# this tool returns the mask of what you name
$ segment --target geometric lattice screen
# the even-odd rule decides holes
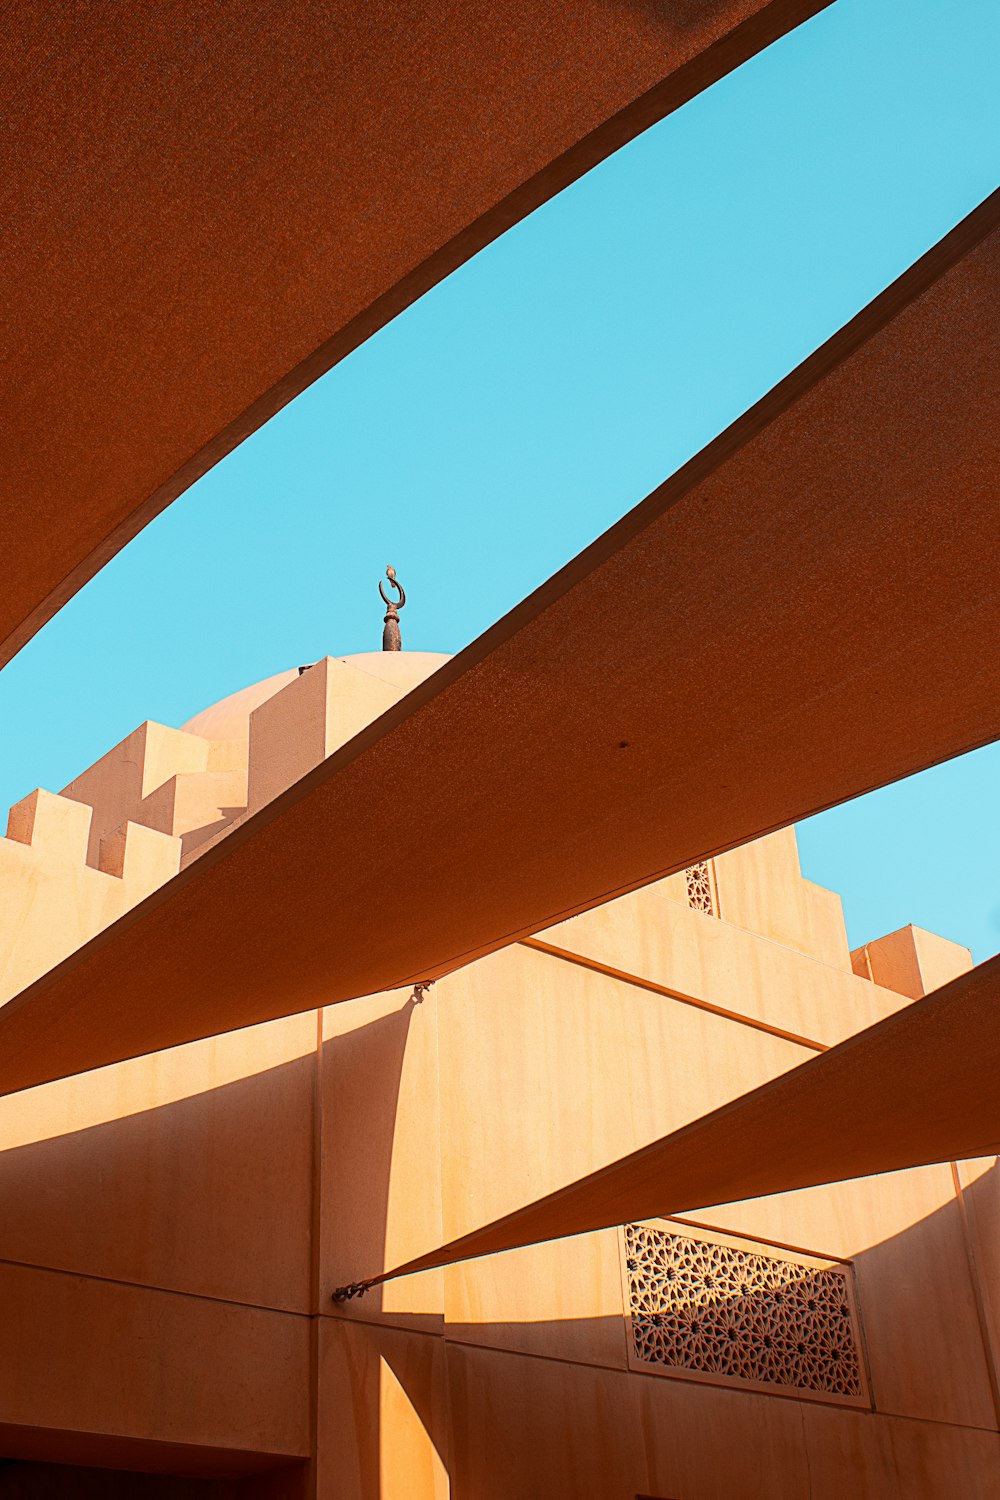
[[[867,1404],[849,1267],[812,1264],[721,1240],[696,1238],[646,1224],[631,1224],[624,1228],[623,1246],[630,1340],[630,1364],[633,1368],[750,1386],[758,1390],[794,1392],[850,1404]]]
[[[710,865],[708,861],[702,861],[686,869],[685,874],[689,907],[717,916],[717,911]]]

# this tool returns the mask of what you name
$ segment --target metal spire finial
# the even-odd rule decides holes
[[[384,617],[383,651],[401,651],[402,649],[398,610],[405,606],[406,600],[405,592],[397,580],[395,570],[392,566],[387,566],[386,573],[390,588],[395,590],[399,597],[395,602],[387,596],[383,583],[379,580],[379,590],[381,597],[388,609]]]

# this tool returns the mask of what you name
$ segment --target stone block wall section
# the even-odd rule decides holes
[[[7,1001],[108,926],[371,722],[439,664],[441,658],[414,654],[393,677],[326,657],[290,680],[287,673],[273,679],[273,695],[263,702],[252,688],[248,728],[219,739],[146,721],[57,794],[39,789],[11,808],[6,839],[0,840],[0,1003]]]
[[[346,659],[326,657],[297,673],[283,673],[232,696],[178,730],[148,720],[67,785],[59,796],[38,790],[11,810],[7,837],[0,848],[0,1004],[43,974],[260,810],[391,706],[444,660],[426,653],[372,654]],[[880,991],[917,998],[972,964],[967,949],[909,927],[849,954],[839,897],[802,879],[793,829],[786,829],[711,861],[719,915],[727,925],[750,931],[847,974],[868,980]],[[576,919],[569,948],[591,951],[591,935],[612,921],[615,953],[621,954],[621,908],[645,908],[650,897],[639,892],[599,914]],[[648,889],[686,908],[688,898],[683,871]],[[887,1007],[862,1005],[842,1015],[842,1035],[878,1018]],[[637,966],[641,977],[655,979],[662,968],[663,957]],[[648,934],[677,925],[666,915],[645,930]],[[561,945],[567,924],[550,935]]]
[[[257,812],[398,701],[402,694],[393,683],[382,681],[341,661],[327,656],[308,668],[295,680],[257,708],[250,716],[250,751],[248,815]]]
[[[621,1237],[611,1229],[401,1279],[341,1307],[332,1288],[417,1254],[639,1147],[908,1002],[902,992],[851,970],[839,946],[836,901],[800,878],[791,830],[718,859],[711,870],[715,909],[692,907],[684,872],[449,974],[418,1004],[406,989],[225,1034],[0,1099],[0,1373],[0,1425],[7,1455],[207,1476],[225,1464],[237,1493],[275,1500],[439,1500],[508,1495],[769,1497],[778,1492],[839,1500],[860,1473],[873,1497],[991,1494],[1000,1448],[995,1397],[1000,1175],[992,1161],[935,1167],[703,1211],[662,1229],[700,1243],[748,1242],[758,1265],[798,1256],[846,1266],[857,1289],[859,1370],[872,1385],[852,1406],[684,1376],[629,1355]],[[77,796],[36,792],[12,809],[7,840],[0,839],[0,964],[20,953],[48,967],[289,785],[412,685],[413,662],[370,669],[328,659],[213,718],[213,736],[147,724],[72,784]],[[965,951],[931,938],[914,940],[927,986]],[[236,765],[212,761],[213,746],[244,746]]]
[[[181,864],[180,840],[127,820],[99,841],[95,866],[87,862],[92,809],[65,797],[37,789],[10,810],[6,837],[0,843],[0,1003],[7,1001],[176,874]]]
[[[147,720],[64,788],[62,795],[93,809],[86,859],[93,865],[98,863],[100,840],[128,819],[185,840],[184,855],[196,844],[221,828],[229,815],[223,809],[242,810],[246,807],[247,746],[238,740],[213,740]],[[164,790],[176,783],[174,794]]]
[[[553,1495],[592,1500],[629,1496],[756,1500],[812,1494],[817,1499],[913,1500],[946,1494],[951,1474],[962,1493],[993,1495],[1000,1451],[991,1375],[996,1343],[976,1299],[994,1287],[996,1257],[983,1259],[997,1223],[997,1170],[992,1160],[971,1165],[963,1208],[948,1164],[724,1206],[663,1223],[662,1230],[713,1246],[738,1240],[757,1257],[834,1262],[857,1289],[859,1387],[854,1405],[755,1383],[636,1364],[624,1333],[623,1244],[615,1229],[534,1246],[393,1281],[357,1301],[331,1305],[328,1292],[365,1268],[398,1263],[424,1245],[445,1241],[630,1150],[806,1058],[805,1048],[594,969],[516,944],[443,979],[419,1006],[396,993],[325,1011],[320,1081],[321,1173],[317,1496],[356,1500],[378,1493],[412,1499]],[[656,904],[680,913],[666,961],[683,946],[703,942],[707,994],[722,995],[753,944],[788,964],[787,971],[760,970],[764,990],[782,982],[804,991],[826,969],[831,1009],[874,986],[650,892],[642,928],[657,929]],[[753,1353],[764,1299],[754,1284],[730,1301]],[[624,926],[618,968],[633,962]]]
[[[947,939],[914,926],[909,925],[873,941],[852,952],[851,957],[854,972],[864,978],[915,1000],[927,994],[973,966],[970,950]]]
[[[840,896],[802,877],[794,828],[787,827],[718,857],[713,861],[720,916],[728,923],[759,934],[848,973],[852,967]]]

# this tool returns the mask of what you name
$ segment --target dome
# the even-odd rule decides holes
[[[248,740],[250,714],[299,676],[299,667],[293,667],[239,690],[196,714],[181,727],[186,732],[214,740]],[[401,696],[410,691],[451,658],[446,654],[420,652],[383,652],[379,651],[334,658],[397,687]]]

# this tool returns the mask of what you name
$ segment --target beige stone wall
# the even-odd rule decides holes
[[[854,951],[851,956],[855,972],[877,984],[891,989],[911,999],[916,999],[936,989],[959,973],[972,968],[972,959],[969,950],[940,936],[911,925],[873,941]]]
[[[712,861],[713,915],[691,908],[683,873],[449,975],[417,1005],[406,991],[376,996],[147,1057],[0,1100],[0,1455],[198,1477],[275,1500],[523,1500],[646,1495],[681,1500],[1000,1496],[997,1378],[1000,1320],[1000,1175],[991,1159],[703,1210],[677,1231],[731,1236],[852,1267],[867,1379],[865,1400],[852,1406],[630,1368],[620,1237],[613,1229],[399,1280],[344,1306],[331,1302],[333,1288],[401,1262],[624,1154],[880,1019],[968,966],[966,950],[910,928],[849,954],[838,898],[802,879],[790,830]],[[146,725],[58,796],[38,792],[12,811],[8,840],[0,840],[1,981],[8,996],[109,922],[359,727],[400,689],[372,671],[330,659],[235,698],[178,732]]]
[[[0,1424],[55,1441],[79,1463],[97,1438],[105,1461],[147,1443],[164,1463],[176,1449],[191,1470],[317,1455],[306,1484],[317,1497],[670,1496],[685,1500],[813,1495],[938,1496],[949,1473],[971,1494],[995,1494],[999,1440],[991,1376],[1000,1268],[991,1257],[998,1196],[992,1162],[963,1167],[963,1202],[946,1167],[694,1214],[700,1223],[854,1264],[875,1411],[629,1371],[618,1235],[612,1230],[408,1278],[340,1308],[329,1300],[334,1286],[402,1260],[617,1156],[810,1055],[787,1029],[819,1031],[828,1041],[902,1002],[899,995],[648,891],[560,929],[559,955],[520,945],[441,981],[418,1006],[402,991],[175,1050],[0,1101],[0,1185],[8,1211],[0,1223],[0,1367],[18,1374],[0,1388]],[[692,992],[683,1000],[644,986],[677,978]],[[615,975],[594,965],[616,957]]]
[[[851,963],[840,897],[801,877],[794,829],[787,828],[720,856],[714,861],[719,900],[719,915],[727,922],[746,929],[841,970],[850,971]]]
[[[320,1411],[334,1448],[351,1450],[351,1479],[319,1493],[368,1496],[372,1473],[395,1462],[394,1418],[378,1428],[357,1416],[371,1410],[388,1362],[426,1426],[426,1473],[437,1477],[436,1454],[458,1497],[661,1495],[683,1500],[815,1496],[940,1496],[954,1475],[970,1494],[1000,1494],[994,1341],[982,1301],[998,1274],[981,1249],[996,1213],[993,1163],[978,1163],[978,1219],[974,1227],[946,1166],[704,1211],[692,1223],[849,1262],[855,1276],[873,1409],[846,1409],[819,1401],[629,1371],[618,1235],[613,1230],[510,1253],[393,1283],[330,1314],[324,1300],[330,1286],[454,1236],[621,1154],[809,1055],[807,1048],[761,1029],[766,991],[748,997],[747,1024],[546,953],[520,947],[500,953],[441,983],[422,1007],[387,1011],[371,1026],[405,1046],[387,1163],[384,1220],[373,1225],[370,1174],[339,1168],[337,1137],[324,1161],[324,1193],[334,1191],[340,1225],[363,1221],[363,1252],[352,1262],[347,1236],[332,1236],[323,1278]],[[436,1070],[429,1023],[436,1017],[440,1115],[437,1126],[425,1095],[416,1107],[414,1072],[430,1086]],[[861,994],[850,975],[839,970],[842,1008]],[[620,965],[649,970],[647,955],[619,950]],[[389,1106],[364,1089],[374,1122]],[[352,1042],[352,1075],[366,1046],[358,1032]],[[883,995],[867,1001],[891,1009],[900,996]],[[813,968],[800,962],[799,982],[808,985]],[[436,1494],[439,1476],[412,1494]],[[431,1145],[440,1130],[440,1173]]]

